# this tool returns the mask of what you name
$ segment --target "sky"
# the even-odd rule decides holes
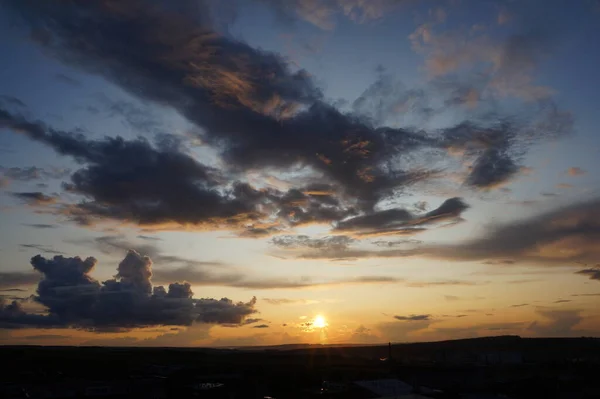
[[[415,342],[498,335],[543,336],[600,336],[600,182],[595,175],[600,159],[599,115],[600,5],[597,1],[420,0],[91,0],[3,0],[0,7],[0,121],[0,344],[229,347],[255,345]]]

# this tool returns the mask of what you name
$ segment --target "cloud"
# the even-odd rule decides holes
[[[154,244],[161,239],[153,239],[149,240],[146,238],[142,239],[147,242],[143,244],[137,243],[128,239],[124,236],[120,235],[112,235],[108,236],[102,236],[89,240],[73,240],[72,243],[79,244],[90,244],[103,253],[112,256],[115,252],[119,253],[126,252],[130,249],[134,249],[138,252],[146,254],[152,258],[155,265],[180,265],[180,267],[200,268],[207,267],[222,267],[226,266],[223,262],[217,261],[203,261],[195,259],[189,259],[174,255],[163,254],[162,250]]]
[[[579,274],[587,276],[592,280],[600,280],[600,267],[593,267],[595,268],[590,268],[577,271],[576,274]]]
[[[262,324],[254,326],[252,328],[262,329],[267,328],[271,327],[270,326],[266,324]]]
[[[411,231],[417,232],[422,231],[426,226],[443,222],[456,222],[464,211],[468,209],[468,205],[460,198],[452,198],[444,201],[438,208],[421,215],[414,215],[404,209],[398,208],[374,212],[342,221],[337,224],[335,230],[342,232],[351,232],[358,236],[374,236],[392,234],[410,234]]]
[[[154,241],[161,241],[162,239],[158,237],[149,236],[143,235],[138,235],[137,238],[145,240]]]
[[[519,262],[533,262],[543,264],[553,264],[566,265],[577,262],[589,263],[597,261],[600,254],[600,200],[596,198],[586,202],[578,203],[556,209],[526,218],[522,218],[516,221],[491,227],[478,238],[454,245],[440,246],[420,246],[418,250],[413,250],[413,254],[418,253],[422,255],[451,260],[496,260],[509,259]],[[581,274],[593,275],[593,270]]]
[[[81,82],[71,77],[61,73],[57,73],[55,76],[56,80],[60,82],[71,86],[78,87],[82,86]]]
[[[331,236],[315,239],[305,235],[299,235],[295,236],[288,235],[275,237],[271,241],[272,244],[280,248],[287,249],[305,249],[328,250],[337,251],[346,249],[354,240],[352,238],[344,236]]]
[[[98,108],[94,107],[93,113],[98,113],[102,111],[107,117],[112,118],[118,117],[122,118],[124,125],[145,134],[153,132],[158,133],[165,130],[161,122],[157,117],[155,112],[149,108],[137,105],[132,102],[121,100],[113,100],[103,95],[98,96],[100,104]]]
[[[519,26],[516,33],[509,35],[488,33],[488,29],[478,31],[464,28],[442,31],[445,26],[434,20],[420,25],[409,37],[415,50],[425,58],[425,68],[431,77],[431,84],[438,87],[438,97],[444,98],[447,106],[465,105],[473,112],[497,106],[507,96],[521,103],[523,114],[512,118],[498,118],[483,129],[478,126],[473,127],[466,123],[456,126],[455,132],[449,131],[449,135],[457,140],[448,143],[448,151],[464,155],[468,170],[465,184],[477,189],[489,190],[508,183],[518,176],[521,169],[520,161],[530,145],[537,140],[565,135],[572,131],[573,122],[571,113],[559,110],[553,98],[553,89],[535,84],[538,67],[554,50],[558,41],[555,26],[540,26],[540,20],[526,21]],[[432,112],[445,111],[429,107]],[[460,135],[465,135],[466,141],[460,140]]]
[[[416,321],[431,320],[431,315],[427,314],[413,315],[415,314],[408,316],[401,316],[395,315],[394,318],[398,320],[405,321]]]
[[[24,224],[24,226],[33,227],[33,228],[42,229],[51,229],[59,227],[57,226],[59,225],[49,224]]]
[[[293,305],[298,304],[302,305],[315,304],[319,302],[320,301],[312,300],[300,299],[278,298],[262,298],[261,300],[269,304],[274,305]]]
[[[435,23],[426,23],[419,26],[409,37],[415,50],[424,55],[426,69],[433,77],[467,70],[475,76],[479,75],[485,78],[485,89],[499,94],[531,99],[546,98],[552,94],[551,89],[533,84],[533,77],[537,68],[553,49],[554,45],[552,34],[528,26],[521,32],[507,36],[502,36],[498,39],[483,32],[474,32],[466,30],[439,32]]]
[[[115,277],[101,283],[90,275],[97,263],[96,259],[92,257],[82,259],[78,257],[68,258],[59,255],[49,260],[37,254],[31,261],[32,267],[43,275],[43,279],[39,282],[34,301],[46,307],[47,313],[43,315],[26,313],[16,302],[6,305],[0,310],[0,323],[15,327],[39,327],[43,326],[72,327],[101,331],[126,330],[132,328],[159,325],[189,325],[196,323],[238,324],[243,322],[245,317],[255,313],[256,297],[248,302],[234,302],[227,298],[218,299],[207,298],[195,299],[189,283],[170,283],[167,290],[162,286],[153,286],[151,282],[152,272],[152,262],[149,257],[143,256],[134,251],[129,251],[126,257],[119,263]]]
[[[510,307],[515,308],[527,306],[529,306],[529,304],[525,303],[521,304],[515,304],[510,306]]]
[[[416,184],[439,177],[439,170],[415,164],[408,155],[442,152],[444,159],[451,148],[459,148],[475,160],[466,183],[475,189],[487,189],[506,182],[515,175],[519,158],[532,142],[569,130],[568,118],[549,102],[539,105],[535,118],[508,118],[499,110],[493,118],[472,118],[453,127],[430,132],[415,129],[381,126],[355,112],[342,112],[326,100],[308,71],[298,70],[279,54],[256,49],[227,35],[218,34],[204,4],[190,0],[179,1],[177,7],[163,0],[153,2],[105,0],[94,2],[70,2],[46,1],[41,8],[37,1],[27,0],[2,4],[38,33],[36,43],[61,62],[107,79],[145,103],[170,107],[196,127],[203,143],[218,153],[220,170],[197,162],[174,137],[151,144],[146,139],[128,140],[116,137],[94,140],[77,133],[60,131],[0,109],[0,126],[17,131],[73,159],[81,165],[64,188],[83,200],[60,206],[61,215],[84,225],[110,220],[160,228],[228,229],[244,237],[264,237],[287,227],[316,223],[341,223],[353,216],[376,216],[379,203]],[[253,186],[243,180],[244,172],[268,169],[301,171],[312,182],[330,190],[311,190],[303,185],[285,192]],[[333,8],[358,21],[383,15],[390,4],[386,1],[336,0]],[[531,45],[505,46],[503,71],[515,72],[530,64],[522,50]],[[445,219],[440,215],[402,228],[394,225],[391,231],[377,230],[382,234],[411,234],[424,230],[426,225]],[[313,2],[298,1],[278,6],[285,10],[316,10]],[[140,129],[151,128],[141,123]]]
[[[0,95],[0,103],[19,108],[22,107],[26,107],[26,105],[19,99],[15,97],[11,96],[4,95]]]
[[[566,173],[571,176],[579,176],[583,175],[587,173],[586,171],[578,167],[570,167],[567,171]]]
[[[37,206],[48,205],[56,203],[57,197],[49,196],[41,192],[14,192],[10,195],[21,200],[29,205],[33,206]]]
[[[158,269],[154,269],[154,279],[161,282],[165,281],[180,280],[184,280],[189,282],[195,286],[223,286],[250,289],[259,289],[263,290],[274,289],[298,289],[316,287],[328,287],[341,285],[364,284],[398,283],[404,280],[389,276],[362,276],[337,279],[320,278],[307,276],[297,277],[287,277],[263,278],[251,274],[232,271],[222,273],[200,269],[192,267],[178,267],[180,268]]]
[[[422,288],[432,286],[473,286],[488,283],[486,282],[482,282],[462,280],[439,280],[437,281],[418,281],[408,282],[406,285],[409,287],[418,288]]]
[[[424,243],[420,240],[412,239],[400,239],[402,240],[386,241],[384,240],[374,241],[371,243],[379,247],[382,247],[387,248],[405,245],[416,245]]]
[[[0,272],[0,289],[4,290],[9,289],[14,289],[14,287],[34,285],[38,283],[40,279],[40,275],[35,273],[29,272],[6,272],[2,271],[4,272]]]
[[[387,13],[404,4],[411,3],[412,0],[329,0],[322,1],[306,0],[289,0],[284,2],[276,0],[256,0],[272,9],[278,19],[287,26],[292,22],[298,19],[311,24],[323,30],[330,30],[335,27],[338,16],[343,16],[352,21],[358,23],[364,23],[381,18]]]
[[[556,336],[560,337],[565,336],[575,336],[581,333],[573,329],[583,321],[583,317],[580,315],[581,311],[572,309],[568,310],[537,309],[536,313],[547,321],[540,323],[539,321],[535,321],[530,324],[527,329],[539,336]]]
[[[571,296],[575,297],[582,296],[582,297],[587,296],[600,296],[600,293],[587,293],[585,294],[572,294]]]
[[[9,167],[11,168],[0,167],[0,172],[7,178],[11,180],[22,181],[26,182],[45,178],[54,179],[61,179],[68,175],[70,171],[68,169],[52,168],[46,169],[32,166],[30,167]]]
[[[570,300],[560,299],[553,302],[554,303],[556,304],[561,303],[568,303],[573,301]]]
[[[50,254],[59,255],[64,255],[64,253],[60,251],[57,251],[53,249],[43,245],[35,244],[19,244],[20,248],[34,249],[34,250]]]

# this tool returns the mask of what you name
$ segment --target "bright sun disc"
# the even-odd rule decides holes
[[[325,319],[322,315],[317,315],[314,320],[313,323],[314,327],[321,328],[323,328],[327,326],[327,323]]]

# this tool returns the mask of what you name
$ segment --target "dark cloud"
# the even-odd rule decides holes
[[[72,156],[77,161],[88,166],[73,173],[70,183],[63,185],[68,192],[90,198],[83,202],[62,206],[60,213],[81,224],[87,225],[104,218],[119,219],[143,225],[167,225],[174,223],[181,225],[194,225],[200,228],[226,228],[240,231],[240,235],[255,228],[254,224],[266,218],[277,217],[283,222],[296,225],[318,222],[330,222],[347,216],[349,212],[336,206],[339,202],[326,195],[304,194],[301,190],[293,189],[285,193],[274,190],[257,190],[246,183],[236,182],[224,186],[221,172],[198,162],[191,156],[181,151],[178,141],[161,141],[155,146],[141,138],[129,142],[119,137],[100,140],[88,140],[80,134],[55,131],[39,123],[32,123],[0,110],[0,124],[20,132],[49,145],[59,153]],[[19,197],[37,203],[48,202],[53,199],[40,193],[18,193]]]
[[[269,328],[270,326],[266,324],[262,324],[254,326],[251,328],[256,328],[260,329]]]
[[[528,306],[530,304],[524,303],[522,304],[516,304],[509,306],[513,308]]]
[[[150,5],[138,0],[126,4],[106,0],[94,3],[76,2],[39,5],[32,1],[9,2],[8,6],[34,28],[45,32],[49,38],[41,43],[55,56],[71,65],[103,76],[143,99],[171,106],[204,131],[203,140],[218,148],[227,165],[236,170],[267,167],[286,168],[300,164],[323,175],[324,182],[336,183],[344,194],[358,200],[360,207],[370,210],[380,198],[393,194],[395,190],[429,177],[428,172],[396,169],[392,161],[404,153],[432,143],[420,133],[390,128],[376,128],[352,115],[344,114],[324,102],[321,94],[306,71],[293,72],[281,56],[252,48],[227,36],[215,35],[207,19],[207,10],[183,13],[158,1]],[[136,49],[134,55],[124,48]]]
[[[498,260],[488,260],[481,263],[488,265],[512,265],[516,263],[516,261],[511,259],[502,259]]]
[[[54,321],[50,318],[46,316],[36,314],[28,313],[24,310],[20,300],[12,300],[11,302],[7,302],[3,297],[0,297],[0,328],[13,329],[19,328],[24,326],[41,327],[52,327]]]
[[[557,300],[552,303],[556,303],[554,304],[562,303],[567,303],[572,302],[571,300],[559,299],[561,300]]]
[[[263,319],[257,318],[248,318],[244,320],[243,324],[245,325],[254,324],[258,322],[263,321]]]
[[[59,227],[58,225],[50,224],[24,224],[24,226],[33,227],[33,228],[42,229],[51,229]]]
[[[429,212],[419,215],[415,215],[404,209],[397,208],[374,212],[339,222],[335,229],[339,231],[348,231],[360,236],[372,236],[392,234],[409,234],[412,232],[418,232],[423,230],[423,226],[444,222],[456,222],[464,211],[468,209],[468,205],[460,198],[452,198],[445,201],[437,208]]]
[[[595,268],[590,268],[577,271],[576,274],[579,274],[584,275],[589,277],[589,279],[596,280],[600,280],[600,267],[593,267]]]
[[[298,235],[294,236],[288,235],[286,236],[281,236],[275,237],[270,241],[276,246],[285,249],[304,249],[327,250],[337,251],[344,250],[355,240],[345,236],[331,236],[315,239],[305,235]]]
[[[0,103],[15,107],[26,107],[26,105],[19,99],[15,97],[11,96],[4,95],[0,95]]]
[[[571,296],[575,297],[582,296],[580,297],[591,296],[600,296],[600,293],[587,293],[585,294],[572,294]]]
[[[54,204],[57,200],[57,197],[49,196],[41,192],[14,192],[10,194],[16,198],[17,198],[30,205],[34,206]]]
[[[34,300],[47,308],[47,315],[28,314],[14,304],[4,305],[0,312],[0,322],[15,327],[39,326],[46,325],[91,329],[99,331],[119,331],[131,328],[155,325],[190,325],[195,322],[228,324],[241,323],[245,317],[255,313],[256,297],[246,303],[233,301],[225,297],[219,300],[210,298],[194,299],[190,283],[170,283],[167,290],[162,286],[151,286],[152,262],[149,257],[143,256],[134,251],[129,251],[126,257],[119,263],[115,277],[101,283],[90,275],[97,262],[95,258],[89,257],[84,260],[78,257],[70,258],[59,256],[49,259],[37,255],[31,259],[32,266],[44,276],[39,283]]]
[[[381,240],[371,242],[375,245],[381,247],[387,247],[387,248],[405,245],[417,245],[422,243],[422,241],[421,240],[411,239],[401,239],[403,240],[387,241]]]
[[[530,324],[527,329],[539,336],[575,336],[581,333],[573,329],[582,322],[583,320],[579,310],[563,310],[539,309],[535,312],[547,321],[543,322],[535,321]]]
[[[416,166],[412,155],[456,148],[475,160],[466,183],[474,188],[489,188],[509,180],[516,172],[519,158],[527,147],[524,142],[549,136],[567,125],[550,103],[542,109],[544,126],[538,119],[525,123],[505,117],[481,118],[434,132],[381,126],[358,112],[341,112],[326,101],[308,71],[294,69],[281,55],[253,48],[227,35],[217,34],[210,20],[211,12],[202,2],[187,0],[178,2],[133,0],[124,3],[114,0],[61,2],[57,0],[40,3],[34,0],[10,1],[2,4],[30,26],[36,41],[50,54],[66,64],[103,77],[145,102],[172,108],[197,127],[204,143],[217,151],[226,170],[219,171],[202,164],[180,149],[174,139],[162,140],[153,145],[143,139],[129,141],[119,138],[92,140],[80,134],[62,132],[0,110],[0,126],[18,131],[76,160],[83,167],[74,173],[65,189],[86,199],[62,208],[62,214],[84,225],[108,218],[143,225],[192,225],[199,228],[236,230],[242,237],[260,237],[280,232],[280,226],[295,226],[313,223],[335,223],[342,228],[360,224],[371,227],[385,215],[395,218],[387,229],[371,228],[381,234],[414,234],[441,220],[457,222],[466,207],[459,199],[451,199],[443,216],[430,212],[405,220],[402,210],[376,211],[376,204],[420,182],[439,176],[439,171]],[[335,194],[314,195],[315,191],[292,188],[287,193],[258,189],[236,179],[246,171],[270,168],[281,171],[302,169],[316,185],[332,187]],[[153,130],[146,114],[121,103],[113,110],[141,130]],[[383,8],[352,0],[338,0],[342,10],[375,15]],[[348,219],[356,215],[364,221]],[[356,103],[357,111],[365,107]]]
[[[412,253],[450,260],[476,260],[485,259],[496,262],[507,259],[517,262],[529,261],[544,264],[558,264],[563,266],[577,262],[590,263],[596,262],[600,254],[600,199],[595,198],[587,202],[570,205],[527,218],[522,218],[516,221],[492,227],[478,238],[454,245],[442,246],[421,246]],[[593,277],[595,269],[591,268],[581,272]]]
[[[40,275],[35,273],[29,272],[0,272],[0,289],[13,289],[14,287],[34,285],[40,281]]]
[[[394,318],[398,320],[405,321],[418,321],[431,320],[431,315],[427,314],[413,315],[415,314],[407,316],[403,316],[395,315]]]
[[[22,248],[33,249],[37,251],[42,252],[49,254],[60,255],[64,255],[64,253],[60,251],[57,251],[53,249],[43,245],[35,244],[20,244],[18,245]]]
[[[81,82],[71,77],[61,73],[57,73],[55,76],[56,79],[62,83],[76,87],[78,87],[82,86]]]
[[[27,292],[27,290],[26,289],[16,288],[8,288],[4,289],[0,289],[0,291],[5,292]],[[0,281],[2,281],[1,278]]]

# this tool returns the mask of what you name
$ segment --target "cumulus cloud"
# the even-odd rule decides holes
[[[3,305],[0,321],[14,327],[38,327],[42,326],[73,327],[101,331],[158,325],[190,325],[194,323],[241,323],[245,317],[255,313],[256,297],[248,302],[234,302],[228,298],[216,299],[209,298],[195,299],[189,283],[170,283],[167,290],[162,286],[152,286],[152,260],[134,251],[129,251],[126,256],[119,264],[114,278],[103,282],[94,279],[90,274],[98,262],[92,257],[85,258],[56,256],[50,260],[38,255],[31,259],[32,267],[43,275],[43,279],[38,283],[37,294],[32,299],[46,307],[47,313],[43,315],[27,313],[16,305]]]

